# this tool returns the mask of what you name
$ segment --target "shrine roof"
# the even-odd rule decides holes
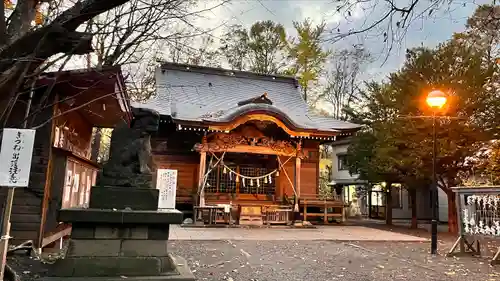
[[[334,132],[346,130],[358,130],[359,125],[330,118],[316,115],[309,110],[307,104],[303,99],[296,79],[292,77],[265,75],[248,72],[181,64],[165,63],[156,70],[156,96],[144,103],[133,103],[132,106],[154,109],[162,115],[170,116],[175,121],[216,123],[221,122],[228,122],[244,114],[255,112],[263,112],[278,115],[298,129]]]

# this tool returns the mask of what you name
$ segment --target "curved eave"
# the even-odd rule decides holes
[[[292,137],[331,137],[348,134],[355,132],[357,128],[340,130],[336,129],[324,130],[313,128],[307,128],[300,125],[294,121],[285,113],[279,109],[273,106],[258,104],[260,105],[254,104],[253,105],[243,106],[232,112],[215,118],[206,118],[201,120],[191,120],[179,119],[172,117],[174,123],[186,126],[193,126],[204,127],[210,130],[219,131],[230,131],[243,124],[249,121],[256,120],[261,120],[273,122],[280,127]]]

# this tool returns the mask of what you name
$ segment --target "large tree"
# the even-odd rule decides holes
[[[85,54],[92,51],[91,43],[93,38],[89,33],[76,30],[84,23],[102,13],[124,4],[128,0],[110,0],[106,1],[90,0],[78,1],[59,13],[53,14],[43,23],[37,20],[37,25],[33,25],[41,4],[48,4],[50,12],[59,11],[54,5],[56,1],[45,0],[41,1],[27,0],[18,0],[16,4],[12,7],[12,11],[6,11],[7,1],[0,2],[0,15],[4,15],[0,20],[0,91],[2,95],[2,100],[16,99],[20,89],[26,81],[36,76],[42,69],[40,67],[51,57],[59,53],[68,54]],[[8,103],[4,102],[1,110],[5,111]]]
[[[227,3],[223,0],[205,9],[196,9],[197,1],[164,0],[80,1],[52,0],[28,0],[6,1],[0,4],[0,14],[6,15],[0,22],[0,89],[2,93],[0,113],[4,124],[21,93],[29,92],[28,88],[41,72],[48,70],[63,70],[70,61],[73,67],[82,67],[74,64],[78,61],[78,55],[87,55],[87,67],[121,64],[126,76],[129,90],[133,98],[141,99],[150,97],[154,86],[153,71],[162,50],[170,47],[169,42],[197,36],[208,32],[193,25],[193,21],[200,13]]]
[[[356,45],[349,49],[344,49],[332,54],[330,66],[326,76],[326,84],[323,90],[318,97],[320,102],[326,102],[332,109],[331,115],[335,118],[341,120],[345,120],[348,116],[346,110],[360,102],[361,98],[361,84],[360,77],[366,64],[370,62],[370,55],[362,45]]]
[[[498,97],[493,87],[500,88],[490,82],[498,67],[489,54],[490,48],[484,48],[471,39],[467,33],[455,35],[453,39],[433,49],[421,48],[410,50],[405,63],[401,70],[390,75],[381,97],[374,96],[376,99],[386,101],[381,107],[367,107],[368,111],[380,116],[380,112],[391,112],[390,118],[383,120],[372,122],[369,127],[373,143],[359,144],[362,146],[351,150],[352,170],[359,171],[362,166],[355,159],[366,158],[365,154],[369,151],[371,160],[364,169],[376,171],[382,167],[381,162],[389,164],[384,168],[390,168],[400,174],[402,182],[409,185],[413,182],[425,183],[430,181],[432,162],[432,121],[424,117],[432,114],[425,103],[425,95],[431,90],[436,88],[447,91],[450,101],[444,111],[437,114],[453,118],[438,117],[437,142],[438,140],[437,170],[439,186],[448,196],[449,231],[456,231],[457,226],[456,221],[455,195],[449,188],[461,182],[458,175],[472,168],[468,157],[474,157],[485,141],[495,136],[494,125],[481,121],[489,108],[498,108]]]
[[[281,24],[269,21],[259,21],[253,24],[248,30],[240,25],[234,25],[230,27],[222,37],[220,51],[226,58],[230,66],[236,70],[247,70],[264,74],[277,74],[282,73],[287,65],[286,38],[285,28]]]
[[[385,183],[385,191],[391,192],[392,183],[403,183],[403,178],[401,175],[401,165],[394,165],[392,159],[393,155],[398,154],[396,145],[387,145],[389,136],[386,132],[391,129],[391,124],[386,121],[394,119],[396,113],[391,95],[392,91],[388,85],[375,83],[366,83],[365,88],[361,93],[365,98],[362,111],[348,111],[352,120],[365,126],[353,139],[347,153],[347,161],[350,173],[359,175],[360,179],[365,180],[372,184]],[[386,213],[386,224],[392,224],[392,208],[387,208]],[[389,192],[386,197],[386,206],[391,206],[391,197]]]
[[[308,18],[302,22],[293,22],[293,25],[297,33],[297,38],[292,38],[289,43],[289,57],[291,60],[292,66],[287,70],[286,74],[293,75],[297,77],[302,89],[304,100],[307,102],[311,94],[310,92],[310,88],[316,86],[320,76],[324,70],[326,60],[330,52],[326,50],[322,47],[322,38],[327,24],[323,23],[314,26]]]

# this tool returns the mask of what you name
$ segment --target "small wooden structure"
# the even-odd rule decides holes
[[[242,224],[288,224],[291,219],[291,205],[295,210],[302,206],[302,194],[318,195],[319,145],[324,142],[332,142],[352,134],[358,129],[358,125],[319,116],[311,112],[302,98],[295,78],[259,74],[215,68],[165,63],[156,72],[157,96],[144,104],[134,103],[133,107],[143,107],[157,110],[161,115],[160,133],[151,142],[156,164],[159,168],[178,169],[177,208],[187,213],[196,205],[194,218],[209,221],[215,212],[217,217],[216,222],[228,221],[221,212],[230,213],[234,222]],[[205,206],[229,205],[225,210]],[[206,212],[205,218],[199,213]]]
[[[481,241],[484,239],[498,239],[500,236],[500,186],[480,186],[476,187],[454,187],[453,190],[457,195],[457,213],[459,225],[459,236],[447,255],[454,255],[458,247],[461,254],[469,253],[475,255],[481,255]],[[500,251],[500,246],[491,261],[492,265],[499,263]]]
[[[303,218],[306,222],[308,217],[322,217],[324,225],[330,222],[329,218],[338,219],[342,223],[345,219],[345,203],[341,200],[337,200],[324,198],[320,198],[315,194],[310,195],[302,195],[301,200],[301,205],[303,205]],[[308,207],[315,207],[319,211],[313,212],[308,212]]]
[[[124,89],[124,83],[120,67],[109,67],[100,69],[64,71],[57,73],[44,73],[36,82],[32,98],[27,127],[39,126],[36,132],[29,187],[16,189],[11,219],[11,234],[15,243],[32,240],[36,248],[42,248],[68,235],[72,230],[66,225],[60,224],[57,219],[57,211],[61,208],[84,206],[88,203],[90,188],[94,183],[99,166],[95,159],[91,159],[92,133],[94,127],[113,127],[119,122],[127,122],[130,118],[130,105]],[[21,95],[13,110],[8,122],[8,127],[19,127],[24,119],[28,97]],[[0,201],[3,207],[7,192],[5,188],[0,188]]]

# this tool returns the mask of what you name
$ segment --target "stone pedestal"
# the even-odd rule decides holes
[[[177,210],[157,210],[158,198],[158,190],[152,189],[146,189],[95,187],[92,192],[89,209],[69,209],[61,210],[59,214],[60,221],[72,224],[72,232],[68,250],[64,259],[58,260],[49,271],[49,277],[43,279],[48,281],[65,280],[100,280],[104,281],[121,280],[157,280],[186,281],[195,279],[184,259],[170,255],[167,246],[170,224],[182,224],[182,213]]]

